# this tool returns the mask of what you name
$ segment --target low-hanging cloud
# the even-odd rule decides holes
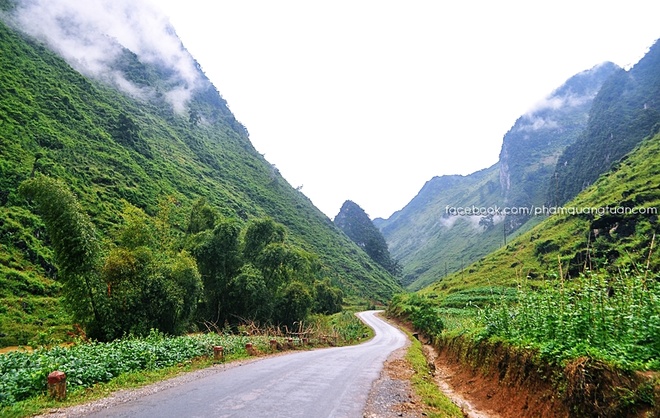
[[[165,66],[172,74],[168,83],[174,87],[164,95],[176,111],[182,112],[194,89],[202,82],[199,71],[192,56],[185,50],[166,16],[146,0],[20,0],[14,19],[21,29],[31,35],[43,40],[73,67],[82,73],[112,83],[129,94],[143,98],[152,95],[150,89],[132,83],[113,65],[124,51],[128,50],[135,54],[142,63]]]
[[[592,92],[580,95],[569,91],[566,95],[552,95],[536,103],[527,113],[523,115],[518,126],[518,130],[525,131],[533,131],[555,129],[559,128],[558,122],[552,118],[553,114],[546,111],[557,111],[561,109],[578,107],[592,100],[595,96],[596,92]]]

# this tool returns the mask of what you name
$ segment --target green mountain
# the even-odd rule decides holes
[[[393,275],[397,274],[398,267],[397,263],[392,260],[385,239],[380,231],[373,223],[369,217],[360,206],[350,200],[346,200],[343,204],[339,212],[334,219],[334,223],[355,243],[367,253],[373,260],[384,268]]]
[[[285,227],[287,243],[317,255],[323,273],[351,299],[384,301],[401,289],[393,277],[364,253],[301,193],[291,187],[251,144],[246,130],[233,116],[224,100],[190,56],[194,77],[177,71],[163,59],[144,59],[132,51],[113,44],[116,51],[108,72],[95,76],[83,75],[50,49],[49,44],[14,29],[15,20],[9,19],[12,26],[0,22],[0,214],[0,345],[25,344],[40,333],[69,329],[71,320],[62,309],[61,290],[52,243],[41,219],[17,190],[20,184],[33,176],[44,175],[64,182],[75,195],[84,213],[90,217],[100,240],[108,249],[116,244],[120,225],[125,224],[126,214],[142,210],[157,225],[165,214],[173,230],[183,236],[188,226],[193,205],[202,197],[221,217],[246,225],[253,219],[269,218]],[[1,2],[3,10],[11,10],[13,3]],[[104,42],[114,42],[108,37],[102,37]]]
[[[466,267],[465,271],[452,274],[424,289],[423,293],[435,293],[441,295],[455,294],[451,297],[457,300],[460,294],[475,296],[479,289],[490,289],[494,286],[518,286],[522,280],[528,279],[530,288],[556,285],[556,276],[561,272],[565,277],[574,278],[586,270],[611,270],[615,276],[632,268],[641,271],[648,266],[652,272],[660,268],[660,254],[657,250],[660,227],[659,219],[660,199],[660,135],[656,135],[643,141],[595,182],[562,207],[562,211],[556,213],[496,251]]]
[[[497,165],[466,176],[446,176],[436,177],[427,182],[414,199],[403,209],[395,213],[387,220],[376,219],[375,223],[381,230],[387,241],[391,254],[402,266],[401,283],[412,290],[419,289],[450,272],[459,270],[473,260],[485,255],[504,242],[500,228],[495,227],[494,221],[485,226],[481,216],[455,216],[451,211],[458,208],[483,207],[496,207],[501,199],[498,180],[499,174]]]
[[[386,237],[392,256],[402,264],[402,284],[412,290],[417,290],[453,272],[462,271],[464,267],[504,245],[507,241],[540,221],[542,217],[534,216],[534,207],[542,207],[558,158],[566,147],[575,142],[587,124],[590,105],[602,85],[618,68],[613,63],[605,63],[572,77],[537,105],[535,109],[520,117],[504,137],[499,162],[493,166],[466,176],[443,176],[430,179],[410,203],[386,220],[378,219],[374,221]]]
[[[557,162],[553,176],[555,180],[547,192],[547,201],[554,205],[560,205],[569,200],[597,179],[622,157],[633,149],[642,139],[660,131],[660,42],[656,42],[642,59],[629,70],[618,69],[604,84],[593,102],[588,125],[579,140],[567,147]]]

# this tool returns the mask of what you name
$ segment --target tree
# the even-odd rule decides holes
[[[254,265],[261,269],[264,276],[268,282],[269,287],[276,288],[292,280],[298,280],[305,283],[311,284],[320,268],[318,261],[314,255],[297,247],[282,243],[277,242],[266,245],[257,256]]]
[[[67,308],[71,311],[75,320],[86,326],[89,335],[93,336],[104,321],[103,308],[100,303],[104,288],[98,274],[100,255],[100,246],[94,225],[82,209],[75,195],[61,182],[42,175],[36,176],[20,184],[19,193],[30,201],[44,222],[54,250],[55,260],[58,270],[58,278],[62,283]]]
[[[196,262],[188,252],[177,250],[168,221],[169,210],[164,203],[156,220],[148,216],[140,209],[127,205],[123,214],[124,222],[117,235],[118,246],[110,250],[102,269],[102,275],[107,287],[107,302],[113,318],[104,324],[104,329],[108,339],[120,337],[124,334],[146,335],[153,328],[169,334],[178,334],[191,328],[191,323],[203,288]]]
[[[325,279],[316,281],[314,284],[315,296],[315,300],[313,310],[315,313],[319,313],[327,315],[339,312],[342,310],[343,298],[343,292],[337,287],[333,287],[331,284],[330,279],[326,278]]]
[[[241,228],[237,220],[230,219],[221,219],[212,231],[205,231],[197,236],[197,242],[191,245],[190,251],[197,261],[204,285],[204,290],[203,304],[200,308],[200,319],[208,320],[214,322],[221,322],[229,319],[230,298],[229,289],[230,282],[238,273],[243,263],[240,250],[240,238]]]
[[[283,288],[278,298],[277,308],[274,314],[274,318],[277,323],[288,326],[293,326],[295,323],[305,319],[311,311],[314,301],[308,286],[298,281],[292,281]]]
[[[191,210],[187,232],[189,234],[194,234],[214,228],[216,220],[219,216],[216,210],[210,206],[204,198],[199,198],[194,204]]]
[[[202,288],[196,263],[188,253],[175,251],[164,217],[156,224],[140,209],[127,205],[123,214],[124,223],[117,233],[116,246],[108,250],[105,258],[101,259],[101,247],[92,223],[84,213],[75,196],[60,182],[41,175],[21,183],[20,192],[32,201],[44,222],[54,250],[60,279],[63,283],[66,306],[72,311],[75,320],[81,323],[90,337],[102,340],[118,338],[127,333],[145,335],[153,328],[169,333],[178,333],[188,328]]]
[[[232,279],[230,294],[233,302],[232,311],[236,316],[245,319],[266,322],[271,321],[274,305],[273,293],[269,290],[265,280],[260,270],[248,263],[242,266],[240,272],[236,277]]]
[[[247,261],[255,261],[265,247],[272,243],[283,243],[285,239],[286,233],[285,227],[269,218],[254,219],[250,221],[246,228],[243,241],[243,255]]]

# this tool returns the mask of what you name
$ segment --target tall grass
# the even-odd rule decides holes
[[[532,292],[523,285],[518,289],[517,302],[513,304],[506,303],[496,304],[481,310],[479,315],[485,326],[482,337],[497,336],[521,346],[538,349],[542,356],[558,362],[568,359],[587,356],[607,361],[625,369],[660,370],[660,276],[645,269],[620,270],[617,275],[596,271],[586,271],[577,278],[566,282],[559,274],[556,287]]]

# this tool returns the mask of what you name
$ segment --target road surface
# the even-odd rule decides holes
[[[272,357],[219,371],[211,375],[157,392],[134,401],[112,407],[89,415],[93,417],[191,417],[248,417],[291,418],[295,417],[316,418],[328,417],[355,418],[361,417],[371,385],[378,377],[385,361],[390,353],[405,344],[406,337],[402,332],[375,316],[376,310],[359,313],[362,320],[375,330],[375,337],[369,341],[360,345],[299,352]]]

